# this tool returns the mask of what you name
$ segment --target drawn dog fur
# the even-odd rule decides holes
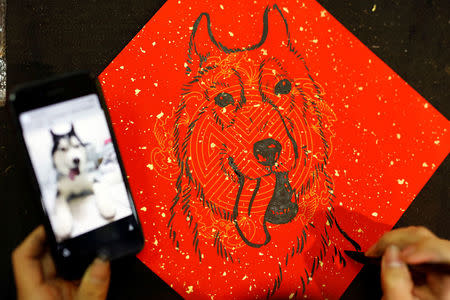
[[[54,167],[57,173],[57,192],[54,209],[54,230],[56,235],[61,239],[68,238],[71,233],[73,225],[73,217],[70,210],[69,201],[75,197],[83,197],[94,193],[97,207],[101,215],[106,219],[110,219],[114,217],[116,210],[113,204],[109,202],[95,186],[95,179],[88,173],[87,166],[87,157],[86,144],[82,142],[76,133],[72,123],[70,130],[66,133],[62,134],[55,134],[51,129],[50,132],[52,137],[53,143],[51,154]]]
[[[287,21],[280,9],[275,5],[264,10],[262,37],[257,43],[234,48],[229,48],[216,39],[212,32],[210,16],[206,13],[200,15],[193,26],[186,65],[186,81],[179,105],[174,114],[173,149],[179,170],[176,186],[177,194],[170,206],[169,234],[177,250],[195,253],[201,263],[218,256],[236,268],[244,268],[249,277],[264,270],[267,296],[273,296],[289,273],[295,274],[298,284],[295,293],[304,293],[314,274],[326,259],[345,266],[345,260],[337,243],[358,249],[359,245],[344,232],[335,216],[333,178],[327,170],[327,164],[332,153],[333,123],[337,118],[323,98],[325,91],[313,78],[304,58],[291,40]],[[261,266],[255,258],[261,258]],[[272,282],[267,285],[268,277]]]

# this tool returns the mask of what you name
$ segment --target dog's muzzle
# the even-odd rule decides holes
[[[278,159],[280,155],[282,147],[280,143],[276,140],[271,138],[266,138],[268,139],[261,140],[253,144],[253,153],[256,159],[261,165],[266,166],[274,166]]]
[[[265,216],[265,220],[273,224],[284,224],[290,222],[296,215],[298,211],[298,204],[292,201],[294,191],[290,185],[287,172],[274,172],[276,179],[274,191],[272,198],[267,208]],[[271,167],[275,165],[280,155],[282,148],[281,143],[271,137],[257,142],[253,145],[253,153],[256,159],[261,165]]]

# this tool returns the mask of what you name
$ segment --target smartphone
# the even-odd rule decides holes
[[[142,230],[134,204],[109,115],[98,80],[87,72],[80,72],[60,76],[43,81],[29,83],[19,86],[10,93],[8,104],[19,133],[19,138],[24,147],[24,152],[30,166],[31,178],[45,216],[45,225],[52,254],[59,274],[65,278],[72,279],[80,278],[86,268],[95,257],[102,256],[112,260],[119,257],[139,252],[143,248],[144,240]]]

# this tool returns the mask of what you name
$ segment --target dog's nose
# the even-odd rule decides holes
[[[259,163],[265,166],[273,166],[278,159],[282,148],[281,144],[277,140],[270,138],[266,138],[268,139],[261,140],[257,142],[253,145],[253,153],[255,157]]]
[[[79,158],[75,158],[74,157],[73,162],[75,165],[79,165],[80,161],[80,159]]]

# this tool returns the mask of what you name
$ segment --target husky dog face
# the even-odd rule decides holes
[[[337,117],[324,99],[324,88],[314,80],[303,56],[295,47],[290,37],[287,20],[275,4],[264,12],[262,37],[258,43],[238,48],[229,48],[214,38],[208,13],[201,14],[193,26],[186,66],[187,79],[178,108],[174,113],[173,152],[178,164],[179,174],[176,184],[177,194],[170,205],[169,235],[178,250],[186,251],[186,243],[199,258],[219,256],[226,262],[241,264],[248,274],[258,278],[261,268],[258,259],[264,256],[264,269],[275,282],[268,295],[278,289],[287,269],[292,268],[290,275],[301,280],[302,292],[331,249],[339,262],[345,264],[344,258],[334,241],[346,239],[356,250],[360,246],[341,229],[335,216],[333,178],[326,168],[332,153],[332,142],[335,135],[333,127]]]
[[[66,176],[73,180],[85,169],[87,157],[86,153],[85,146],[76,134],[72,124],[71,129],[68,133],[60,135],[55,133],[51,130],[50,130],[53,140],[52,156],[55,168],[59,174]]]

